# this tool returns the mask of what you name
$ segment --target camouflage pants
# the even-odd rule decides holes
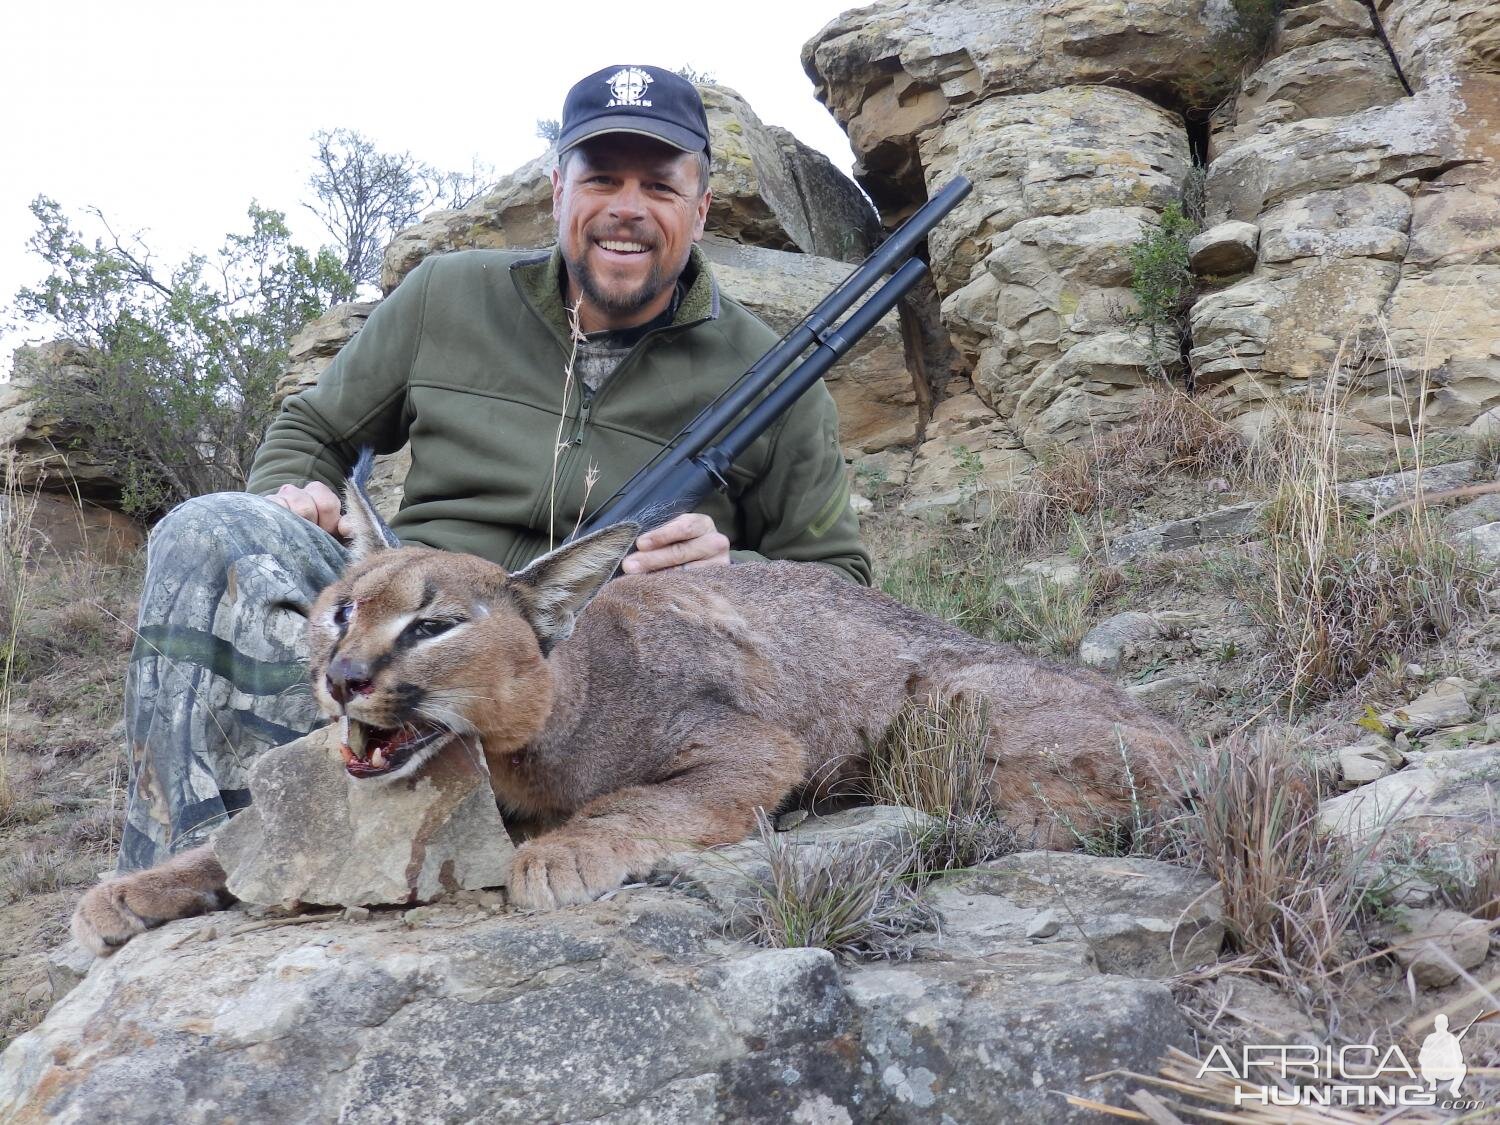
[[[223,493],[191,499],[168,514],[150,534],[138,632],[127,675],[124,712],[131,774],[119,872],[141,869],[202,842],[217,824],[249,804],[247,769],[258,753],[301,736],[321,723],[306,674],[305,614],[316,596],[343,568],[347,552],[332,536],[281,507],[249,493]]]

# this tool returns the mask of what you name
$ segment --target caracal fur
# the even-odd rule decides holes
[[[400,783],[461,737],[482,745],[497,801],[509,824],[543,829],[516,851],[508,886],[511,902],[542,910],[587,901],[645,873],[668,852],[739,841],[751,831],[757,809],[775,810],[805,789],[857,791],[867,753],[907,701],[937,695],[983,697],[996,812],[1011,828],[1040,847],[1065,848],[1167,797],[1186,746],[1180,733],[1136,704],[1116,684],[1087,669],[1029,657],[1007,646],[985,642],[816,565],[780,562],[610,578],[641,529],[617,524],[558,549],[513,575],[482,558],[400,546],[367,501],[358,469],[345,496],[357,529],[344,576],[321,594],[309,617],[310,671],[317,700],[333,721],[349,716],[358,750],[344,749],[348,771],[365,784]],[[88,948],[104,953],[150,926],[225,902],[224,875],[207,844],[149,870],[114,878],[87,891],[74,917],[74,933]]]

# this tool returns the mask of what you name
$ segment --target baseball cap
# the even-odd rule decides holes
[[[710,146],[706,112],[696,86],[671,70],[645,65],[617,65],[601,69],[574,84],[565,98],[557,148],[559,154],[593,137],[611,132],[627,132],[653,137],[686,152],[707,152]]]

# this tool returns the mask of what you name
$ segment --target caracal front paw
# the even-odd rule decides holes
[[[509,900],[523,909],[544,910],[591,901],[623,884],[629,873],[625,861],[610,844],[597,840],[544,837],[524,844],[515,852],[508,884]]]
[[[165,922],[217,909],[232,900],[223,892],[223,874],[207,846],[183,854],[151,869],[112,878],[86,891],[71,919],[71,931],[78,942],[97,956],[109,954],[145,930]]]

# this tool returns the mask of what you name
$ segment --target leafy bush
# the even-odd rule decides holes
[[[1163,211],[1159,223],[1130,248],[1131,289],[1139,306],[1133,321],[1148,332],[1154,364],[1163,375],[1170,359],[1175,360],[1188,328],[1186,317],[1192,291],[1192,276],[1189,266],[1188,246],[1199,225],[1185,215],[1181,203],[1172,203]]]
[[[22,289],[15,298],[18,311],[31,322],[56,327],[82,349],[81,361],[64,380],[58,368],[38,367],[29,373],[43,409],[75,423],[92,454],[119,465],[124,481],[124,510],[146,517],[198,494],[244,488],[255,450],[273,413],[273,391],[286,362],[289,340],[301,327],[349,289],[350,282],[331,250],[313,255],[292,243],[282,214],[251,204],[248,233],[230,235],[215,256],[194,255],[166,273],[154,266],[150,251],[137,239],[85,240],[55,201],[39,196],[30,207],[40,227],[29,246],[52,271],[39,287]]]

